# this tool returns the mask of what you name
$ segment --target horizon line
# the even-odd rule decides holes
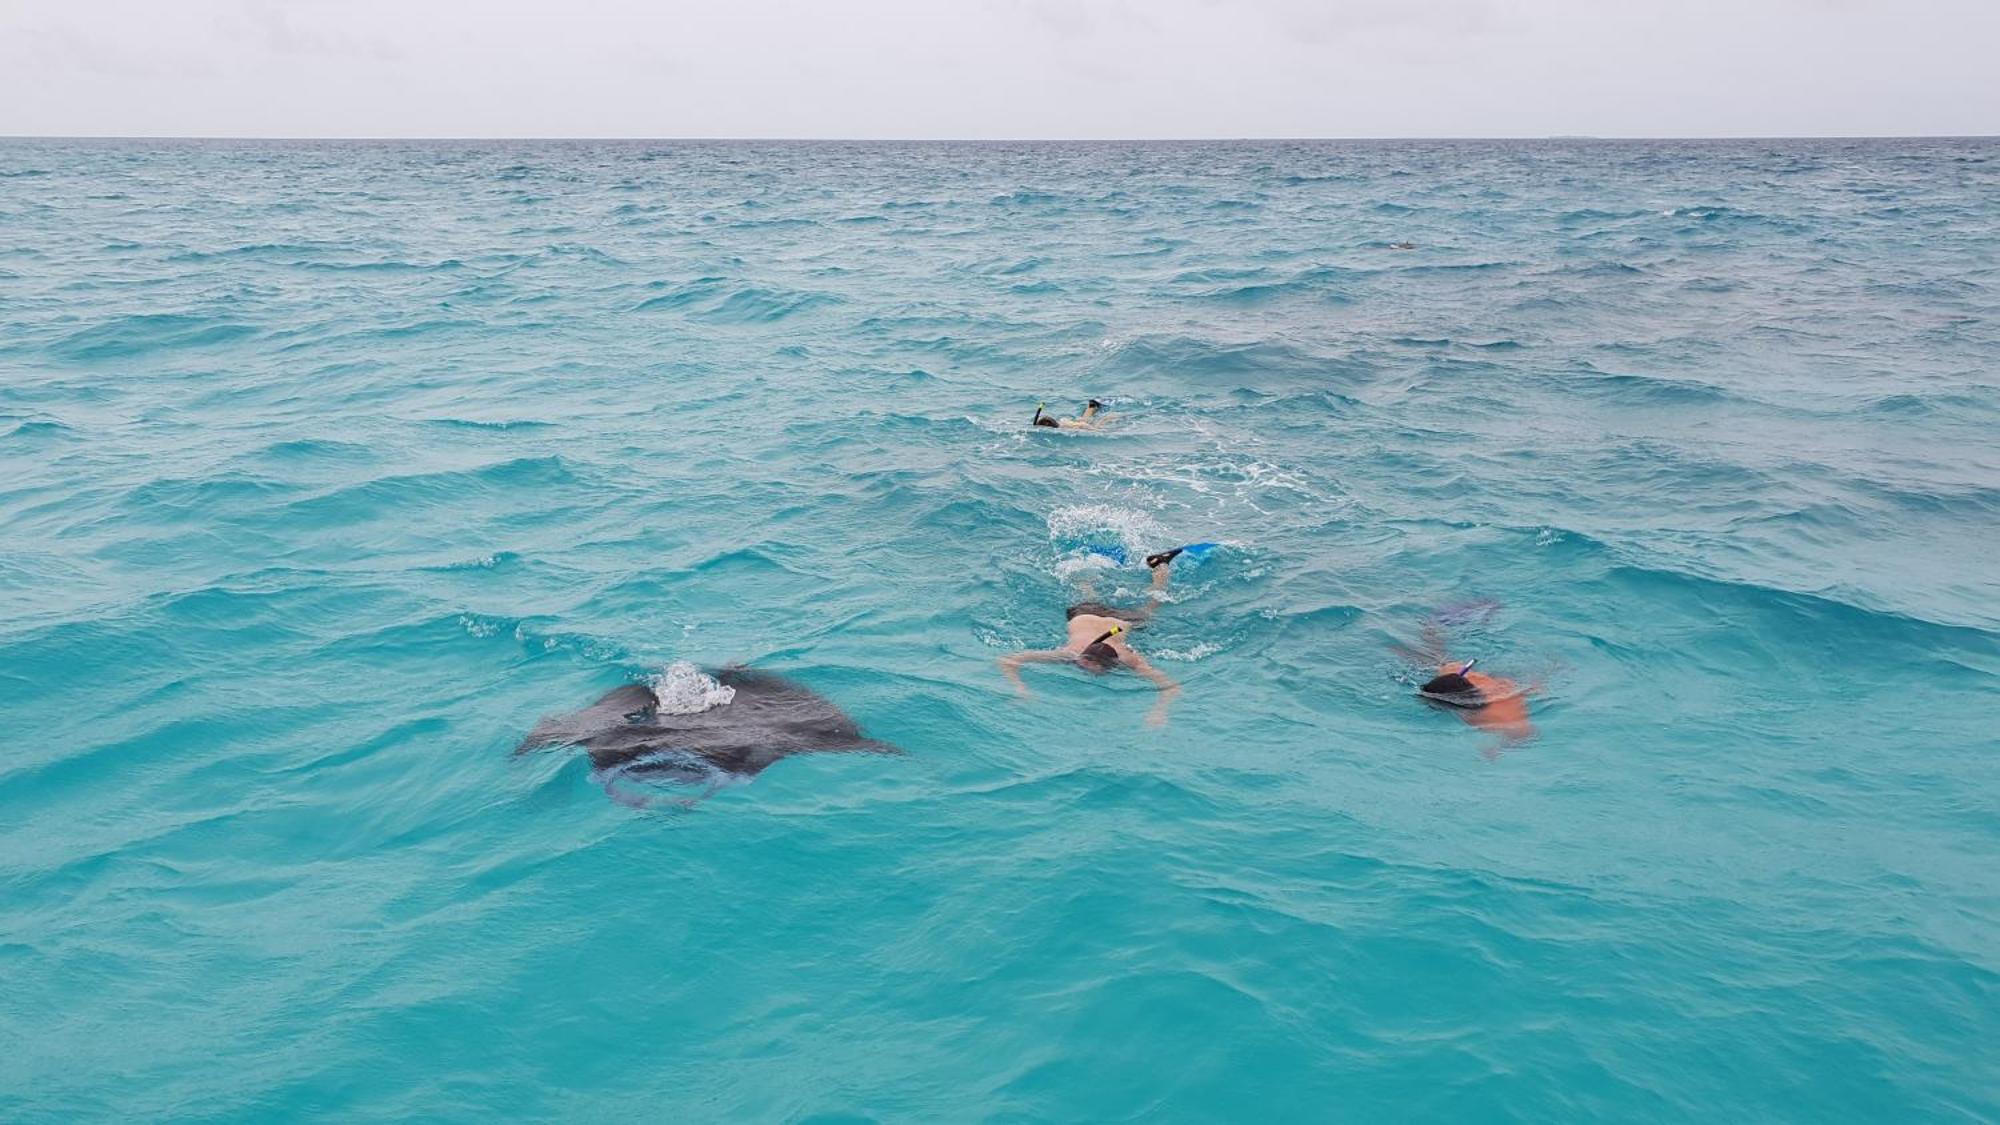
[[[1251,135],[1222,136],[999,136],[993,137],[913,136],[719,136],[569,135],[397,135],[339,134],[309,135],[222,134],[0,133],[0,141],[95,141],[432,142],[635,142],[658,143],[952,143],[956,144],[1085,143],[1234,143],[1315,142],[1321,143],[1474,141],[1481,142],[1562,141],[1820,141],[1861,140],[2000,140],[2000,133],[1982,134],[1930,133],[1892,134],[1590,134],[1307,136]]]

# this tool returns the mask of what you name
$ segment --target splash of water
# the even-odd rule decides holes
[[[735,689],[723,685],[690,662],[678,660],[648,682],[658,700],[657,711],[664,714],[682,715],[695,714],[730,703],[735,695]]]
[[[1167,530],[1147,511],[1102,504],[1065,506],[1055,509],[1046,519],[1050,541],[1058,556],[1055,569],[1059,577],[1068,577],[1081,571],[1118,566],[1115,555],[1130,560],[1141,558],[1166,540]]]

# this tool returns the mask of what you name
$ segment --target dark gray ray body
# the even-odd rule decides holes
[[[582,710],[541,720],[520,745],[517,753],[565,744],[586,748],[596,769],[643,777],[655,773],[669,781],[684,781],[697,760],[740,779],[754,776],[779,759],[796,753],[859,751],[898,753],[898,748],[863,736],[856,723],[826,699],[783,677],[739,666],[711,672],[719,683],[736,691],[732,701],[693,715],[660,714],[654,690],[643,684],[628,684],[612,690]]]

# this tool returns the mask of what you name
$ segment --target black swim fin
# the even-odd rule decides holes
[[[1147,556],[1145,560],[1146,564],[1149,568],[1155,568],[1170,562],[1184,551],[1186,547],[1177,547],[1166,551]]]

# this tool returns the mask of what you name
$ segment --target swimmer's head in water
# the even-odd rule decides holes
[[[1098,643],[1087,646],[1079,656],[1079,664],[1087,670],[1097,673],[1107,673],[1118,665],[1119,657],[1115,649],[1108,644]]]
[[[1053,418],[1038,415],[1035,419],[1033,424],[1036,426],[1054,428],[1059,428],[1059,423]]]
[[[1083,649],[1078,658],[1079,663],[1088,670],[1098,673],[1108,672],[1118,665],[1120,658],[1116,649],[1107,642],[1113,637],[1122,632],[1122,628],[1115,627],[1101,635]]]
[[[1436,676],[1421,686],[1419,691],[1426,698],[1458,707],[1475,708],[1484,706],[1487,702],[1478,689],[1461,670]]]

